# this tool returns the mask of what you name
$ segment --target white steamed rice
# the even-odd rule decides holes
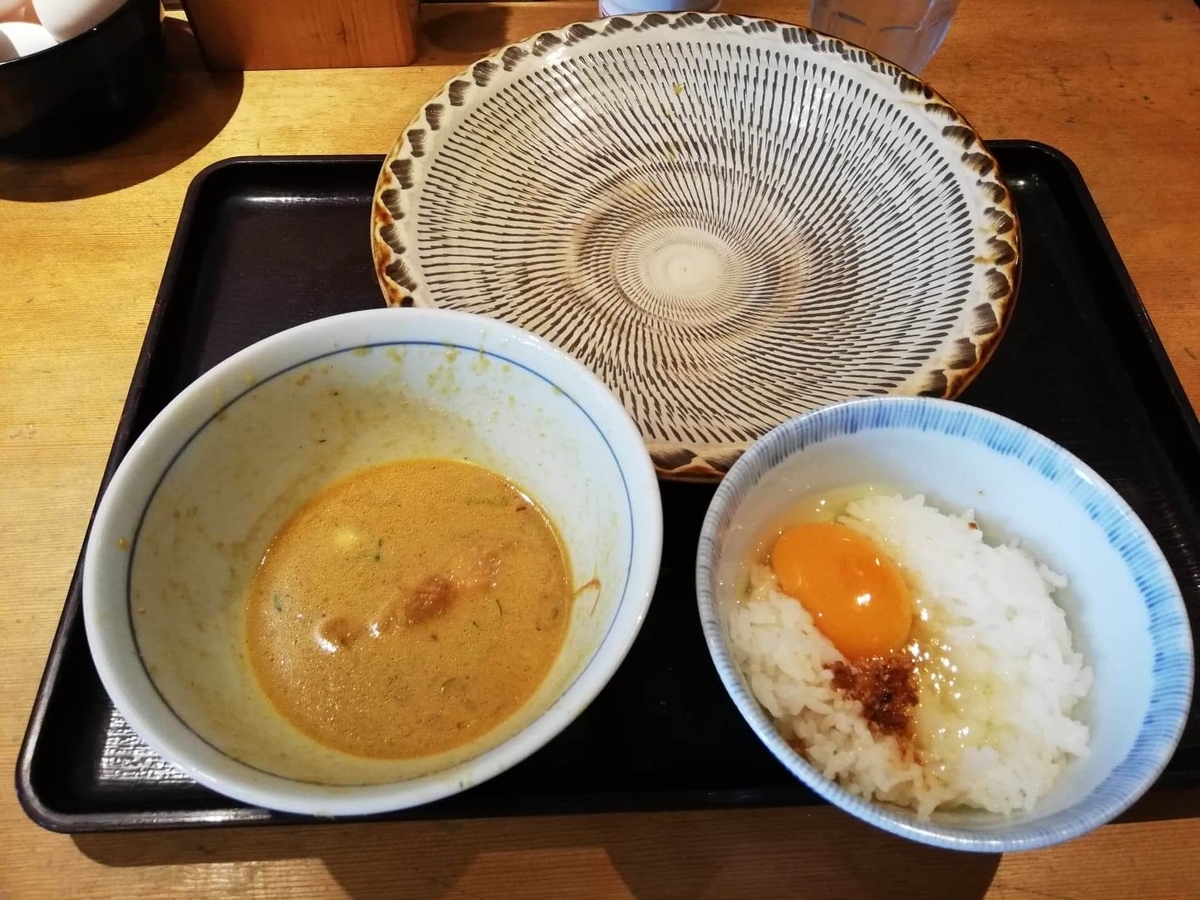
[[[828,665],[843,658],[799,603],[779,591],[769,568],[755,566],[749,595],[731,608],[729,627],[734,656],[759,702],[767,709],[786,738],[797,739],[814,767],[857,795],[914,807],[923,818],[939,807],[964,805],[1002,814],[1029,808],[1048,791],[1068,758],[1087,754],[1089,732],[1071,713],[1090,690],[1092,674],[1072,645],[1066,617],[1050,595],[1067,582],[1015,546],[989,547],[970,516],[951,516],[925,505],[923,497],[902,498],[872,495],[850,502],[839,521],[875,540],[915,583],[917,613],[940,641],[951,646],[963,700],[948,710],[931,701],[925,689],[915,711],[913,748],[873,732],[861,714],[861,705],[832,687]],[[963,724],[972,728],[966,743],[952,738]]]

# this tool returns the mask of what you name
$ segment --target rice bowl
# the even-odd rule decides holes
[[[986,411],[947,401],[886,397],[836,404],[793,419],[762,438],[735,466],[715,494],[702,528],[697,557],[697,596],[703,632],[718,675],[745,721],[780,763],[819,796],[873,825],[932,846],[982,852],[1004,852],[1049,846],[1082,835],[1121,814],[1155,782],[1177,747],[1190,706],[1194,666],[1191,633],[1177,583],[1155,541],[1123,499],[1082,461],[1030,429]],[[1059,665],[1062,734],[1052,735],[1053,785],[1037,800],[1002,790],[997,796],[1014,811],[1005,814],[958,804],[919,815],[917,809],[862,796],[799,751],[773,712],[786,720],[798,705],[767,710],[741,666],[747,654],[733,634],[732,607],[749,596],[745,565],[764,526],[804,497],[845,485],[881,484],[908,498],[922,493],[930,507],[962,517],[971,511],[993,550],[1018,541],[1042,587],[1061,611],[1071,638]],[[1086,665],[1093,676],[1088,698],[1066,702],[1084,689]],[[1040,756],[1047,745],[1018,741],[1016,746]],[[1078,740],[1084,733],[1067,722],[1086,727],[1086,753]],[[803,623],[791,622],[788,634],[803,633]],[[1008,753],[1004,757],[1026,771],[1025,763]],[[792,615],[801,606],[789,598]]]
[[[922,648],[915,638],[908,649],[923,672],[910,734],[882,734],[863,713],[862,703],[839,688],[836,669],[849,663],[799,602],[781,590],[768,566],[753,565],[747,597],[727,609],[734,658],[759,702],[770,712],[778,728],[822,773],[857,795],[912,807],[925,819],[937,808],[964,805],[1000,814],[1032,809],[1070,758],[1087,755],[1088,728],[1070,715],[1091,688],[1092,672],[1073,648],[1064,613],[1053,601],[1052,592],[1068,584],[1016,546],[990,547],[971,516],[949,516],[925,504],[923,497],[874,496],[851,501],[838,521],[872,537],[915,580],[923,630],[938,640],[938,649]]]

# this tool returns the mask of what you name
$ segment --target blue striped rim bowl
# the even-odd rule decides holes
[[[581,713],[618,668],[642,625],[658,575],[662,523],[657,481],[639,432],[615,397],[581,364],[537,337],[495,320],[456,312],[376,309],[323,319],[269,337],[212,368],[175,398],[140,435],[107,485],[88,542],[82,578],[86,634],[99,676],[118,710],[153,751],[204,785],[248,804],[311,815],[366,815],[410,807],[458,792],[508,769],[541,747]],[[512,479],[538,501],[557,525],[580,588],[560,655],[534,695],[506,721],[466,746],[414,760],[368,759],[323,747],[291,726],[271,707],[244,658],[245,590],[273,534],[307,498],[338,477],[369,465],[413,457],[468,458]]]
[[[1190,705],[1194,667],[1191,630],[1179,588],[1164,557],[1147,529],[1116,491],[1083,462],[1055,443],[1018,423],[973,407],[944,400],[890,397],[852,401],[825,407],[792,419],[764,436],[735,464],[715,494],[701,532],[697,563],[698,603],[704,634],[718,674],[745,720],[779,761],[818,795],[863,820],[898,835],[935,846],[969,851],[1000,852],[1044,847],[1082,835],[1119,815],[1155,782],[1177,747]],[[736,601],[733,576],[764,524],[804,496],[834,487],[866,483],[887,484],[909,495],[919,493],[942,511],[960,513],[973,508],[988,541],[994,544],[1017,538],[1037,559],[1070,579],[1070,588],[1055,595],[1067,614],[1074,644],[1095,675],[1090,696],[1076,713],[1091,729],[1089,754],[1067,762],[1050,791],[1028,812],[1002,816],[969,810],[938,811],[925,821],[899,806],[863,800],[824,776],[786,742],[741,675],[730,652],[725,611]]]

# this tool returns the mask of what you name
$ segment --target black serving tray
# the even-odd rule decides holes
[[[1063,154],[1041,144],[1007,141],[992,144],[1016,200],[1024,239],[1023,276],[1015,317],[992,362],[961,399],[1019,420],[1058,441],[1090,463],[1122,493],[1159,541],[1180,583],[1192,620],[1200,622],[1200,428],[1077,169]],[[105,481],[137,435],[176,393],[219,360],[272,333],[329,314],[381,305],[366,234],[379,157],[238,158],[216,164],[197,176],[187,197],[107,469]],[[716,676],[701,635],[694,594],[694,560],[699,528],[713,488],[688,484],[663,484],[665,538],[660,581],[646,624],[621,669],[591,707],[566,731],[524,763],[480,787],[401,816],[422,818],[818,803],[764,749],[740,717]],[[298,821],[297,817],[246,807],[202,788],[149,751],[115,712],[94,671],[85,640],[77,567],[19,758],[16,789],[29,816],[46,828],[69,832]],[[1192,713],[1179,750],[1155,791],[1200,784],[1200,724]]]

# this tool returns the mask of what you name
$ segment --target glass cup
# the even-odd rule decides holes
[[[924,68],[943,42],[959,0],[812,0],[811,23],[813,28],[861,46],[915,74]]]

